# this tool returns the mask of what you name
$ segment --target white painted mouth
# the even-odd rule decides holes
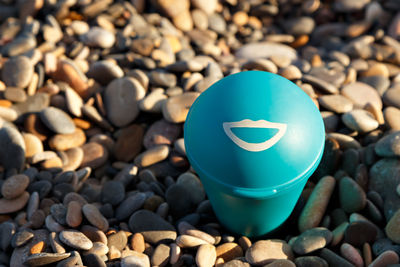
[[[283,137],[285,133],[287,128],[287,124],[281,123],[277,123],[271,122],[264,120],[253,121],[248,119],[243,119],[245,120],[234,122],[223,122],[223,128],[226,134],[235,144],[244,149],[249,151],[256,152],[263,151],[270,148],[274,145]],[[246,142],[239,138],[232,132],[232,128],[259,128],[274,129],[278,129],[278,132],[271,138],[263,142],[259,143],[252,143]]]

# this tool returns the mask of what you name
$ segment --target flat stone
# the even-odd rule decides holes
[[[340,95],[323,95],[318,99],[321,106],[322,106],[328,110],[338,113],[343,113],[351,111],[353,108],[353,103],[348,99],[347,98]]]
[[[43,145],[41,141],[38,137],[33,134],[27,133],[23,133],[22,135],[23,137],[26,149],[25,150],[25,154],[26,158],[29,158],[38,153],[44,152],[43,151]]]
[[[385,228],[385,231],[388,237],[394,242],[398,244],[400,244],[400,210],[399,210],[395,212],[387,224]]]
[[[177,139],[181,132],[181,127],[175,124],[168,122],[164,120],[159,120],[152,124],[145,134],[143,141],[144,146],[148,149],[155,146],[160,145],[170,145]]]
[[[372,267],[391,266],[392,264],[395,265],[399,263],[399,258],[398,254],[394,251],[390,250],[388,250],[379,255],[369,266]]]
[[[210,267],[214,266],[216,259],[216,247],[210,244],[203,244],[202,246],[201,244],[197,250],[196,257],[196,264],[200,267]]]
[[[131,122],[138,116],[139,112],[138,101],[145,97],[145,90],[141,84],[135,79],[128,77],[114,79],[107,87],[104,94],[104,100],[108,118],[114,125],[119,127],[128,125]]]
[[[124,231],[120,231],[116,233],[108,236],[107,239],[108,239],[108,243],[107,244],[110,249],[112,245],[113,246],[120,251],[122,251],[125,247],[127,244],[128,240],[126,235]]]
[[[94,226],[103,231],[107,231],[109,227],[108,221],[107,220],[100,212],[97,207],[91,204],[86,204],[82,207],[82,211],[86,219]]]
[[[180,218],[187,214],[193,212],[196,206],[192,198],[191,191],[183,185],[175,184],[169,187],[165,193],[165,197],[168,204],[169,204],[170,210],[171,215],[176,218]]]
[[[248,263],[242,260],[235,259],[230,261],[229,261],[223,264],[222,266],[225,267],[248,267],[252,266]]]
[[[176,78],[175,74],[168,72],[157,70],[150,72],[150,77],[149,75],[150,83],[151,83],[156,86],[164,87],[168,87],[167,88],[176,86],[177,82],[177,78]]]
[[[142,126],[134,124],[122,129],[114,146],[113,153],[116,159],[120,161],[128,162],[134,159],[140,152],[142,148],[143,137],[144,135],[144,130]]]
[[[400,131],[398,131],[387,135],[380,139],[378,141],[375,146],[375,150],[376,154],[382,157],[391,157],[400,156]]]
[[[359,0],[361,1],[353,0],[347,0],[349,1],[343,0],[336,0],[334,3],[334,9],[339,12],[353,12],[362,10],[370,1],[371,0]]]
[[[355,108],[361,108],[361,109],[368,103],[375,105],[378,109],[382,109],[382,102],[381,98],[376,90],[370,86],[364,83],[359,82],[355,82],[344,86],[341,90],[341,94],[348,98],[349,99],[353,102]]]
[[[226,262],[227,262],[236,258],[243,257],[243,251],[241,247],[237,244],[232,242],[226,242],[228,243],[224,243],[216,247],[216,252],[217,258],[221,258]]]
[[[313,190],[299,218],[298,225],[300,232],[303,232],[307,230],[318,226],[320,223],[325,212],[334,188],[336,180],[331,176],[325,176],[321,178]]]
[[[348,213],[351,213],[360,211],[366,206],[367,200],[366,195],[362,188],[355,181],[349,177],[342,177],[339,183],[339,197],[342,209]]]
[[[21,210],[27,203],[29,199],[30,194],[27,192],[23,192],[19,197],[9,200],[10,199],[1,198],[0,201],[0,214],[6,214],[15,212]]]
[[[146,167],[162,161],[166,159],[168,157],[170,149],[167,145],[160,145],[151,148],[145,151],[140,154],[135,158],[134,162],[137,166]]]
[[[132,196],[128,197],[116,208],[115,213],[115,217],[119,220],[121,221],[127,218],[132,215],[135,211],[142,207],[146,199],[146,195],[144,193],[138,192],[140,193],[135,194]]]
[[[264,266],[267,267],[294,267],[296,266],[292,261],[284,259],[280,259],[273,261],[273,262],[266,265]]]
[[[75,230],[70,230],[64,230],[60,232],[59,237],[61,241],[62,242],[67,245],[76,249],[88,250],[92,248],[93,244],[91,240],[85,236],[82,232]]]
[[[4,98],[13,102],[24,102],[27,100],[27,96],[26,92],[22,89],[20,88],[8,87],[4,92]]]
[[[319,89],[327,93],[333,94],[337,94],[339,91],[337,87],[330,83],[324,80],[312,75],[307,74],[302,76],[302,80],[307,83],[309,83]]]
[[[170,97],[164,104],[162,108],[163,115],[166,120],[173,123],[180,123],[185,121],[186,119],[187,114],[191,106],[196,99],[200,94],[197,92],[189,92],[178,96]]]
[[[160,113],[162,112],[162,108],[163,102],[165,102],[168,97],[164,94],[165,92],[163,88],[159,88],[152,90],[146,97],[139,102],[139,106],[140,110],[147,112],[156,113]]]
[[[188,172],[181,174],[178,178],[175,184],[185,187],[187,191],[191,193],[191,200],[196,206],[205,199],[205,192],[202,184],[199,178],[195,175],[189,172]]]
[[[83,130],[77,127],[76,127],[74,132],[69,134],[57,134],[51,137],[48,142],[51,149],[58,151],[65,151],[69,149],[76,148],[83,145],[86,141],[86,136]]]
[[[297,17],[284,21],[283,26],[286,31],[290,34],[295,35],[306,35],[311,34],[315,26],[315,24],[314,20],[310,17]]]
[[[375,241],[377,237],[377,229],[372,223],[365,221],[354,221],[356,222],[351,222],[345,230],[344,241],[352,245],[356,246],[360,246],[367,242],[370,243]]]
[[[153,254],[151,257],[151,262],[152,266],[161,266],[161,267],[166,265],[169,263],[170,253],[170,246],[169,246],[165,244],[159,244],[155,249]]]
[[[82,99],[76,91],[69,87],[68,86],[65,90],[65,94],[66,104],[68,109],[71,114],[77,117],[81,117],[82,113],[81,109],[83,105],[83,101]]]
[[[323,258],[329,265],[330,266],[340,266],[349,267],[354,266],[354,265],[329,249],[325,248],[324,248],[320,251],[319,256],[319,257]]]
[[[118,205],[125,197],[125,188],[123,184],[121,182],[117,181],[107,181],[103,186],[101,194],[101,199],[104,204],[109,203],[112,205]]]
[[[181,235],[177,237],[176,242],[177,245],[182,248],[190,248],[197,247],[204,244],[208,244],[208,242],[204,240],[193,236],[187,235]]]
[[[134,232],[140,232],[144,237],[146,241],[152,244],[155,244],[161,241],[174,241],[177,235],[175,229],[172,225],[156,214],[150,211],[146,210],[139,210],[132,215],[129,220],[129,225],[130,229]]]
[[[258,43],[252,43],[246,44],[241,47],[236,51],[235,56],[241,58],[251,59],[262,58],[268,58],[272,56],[282,56],[291,60],[295,60],[297,57],[297,52],[292,48],[286,45],[277,43],[267,42],[262,42]]]
[[[365,110],[360,109],[356,109],[349,112],[344,113],[342,116],[342,120],[345,125],[349,128],[355,131],[362,132],[362,133],[367,132],[374,130],[378,128],[379,124],[371,113]]]
[[[63,165],[63,170],[67,171],[76,170],[81,164],[83,159],[84,153],[82,149],[78,147],[74,148],[71,148],[67,150],[64,152],[66,155],[68,159],[68,163]]]
[[[382,197],[386,197],[390,195],[395,193],[395,189],[400,182],[400,160],[393,158],[386,158],[378,161],[370,168],[369,177],[369,190],[375,191],[379,193]]]
[[[23,174],[18,174],[10,177],[6,179],[3,183],[1,188],[1,192],[3,197],[10,200],[16,198],[24,193],[30,182],[29,177]]]
[[[0,243],[0,248],[4,251],[6,251],[11,243],[12,236],[15,234],[16,230],[16,226],[14,223],[6,221],[1,224],[0,225],[0,232],[1,236]]]
[[[29,51],[34,48],[35,48],[37,43],[35,38],[32,34],[28,33],[23,33],[17,37],[9,43],[8,43],[2,47],[2,54],[10,56],[17,56]],[[6,8],[6,6],[2,6],[2,10]]]
[[[27,257],[25,263],[29,265],[30,266],[41,266],[53,263],[58,262],[66,258],[70,257],[71,253],[48,253],[42,252],[44,253],[39,253],[33,254]]]
[[[107,161],[108,157],[108,152],[106,148],[102,145],[94,142],[90,142],[85,144],[82,146],[83,153],[84,151],[84,156],[82,160],[81,167],[89,167],[93,169],[97,168],[103,165]]]
[[[317,256],[305,256],[303,257],[297,257],[294,262],[295,262],[296,266],[301,267],[327,267],[329,266],[327,262],[323,259]]]
[[[291,247],[284,241],[271,239],[273,240],[263,240],[255,242],[246,252],[246,259],[250,264],[259,265],[264,265],[272,262],[277,259],[286,259],[293,260],[294,256]]]
[[[47,107],[40,112],[40,118],[42,121],[49,129],[58,134],[72,134],[75,130],[75,125],[69,115],[63,111],[57,108],[53,107]]]
[[[395,131],[399,131],[400,129],[400,109],[393,107],[390,106],[385,108],[383,113],[384,115],[384,119],[386,126]]]
[[[34,72],[34,67],[31,61],[27,57],[23,56],[16,56],[18,57],[13,57],[6,61],[3,66],[2,71],[2,80],[7,86],[23,88],[27,87],[31,80]]]
[[[106,236],[103,231],[98,229],[98,228],[88,225],[83,225],[80,230],[86,236],[93,242],[102,242],[103,244],[107,244],[108,241]]]
[[[12,108],[4,107],[0,106],[0,119],[2,119],[6,121],[15,121],[18,117],[18,113],[14,110]]]
[[[82,215],[81,204],[77,201],[70,201],[68,204],[67,210],[66,217],[65,219],[67,224],[71,227],[77,227],[81,224],[83,217],[82,219]]]
[[[25,158],[25,145],[24,140],[22,136],[16,129],[9,127],[2,127],[0,130],[0,147],[2,148],[0,151],[0,163],[3,167],[7,169],[11,169],[16,168],[14,169],[20,170],[24,164]]]
[[[29,229],[22,229],[13,235],[11,242],[11,244],[14,248],[19,247],[24,245],[31,240],[34,236],[33,231]]]
[[[341,255],[356,266],[360,266],[360,267],[364,266],[364,262],[363,259],[357,249],[351,245],[347,243],[343,243],[340,248]]]
[[[85,266],[92,266],[101,267],[105,267],[107,266],[104,261],[101,257],[93,253],[89,253],[91,254],[87,254],[82,257],[83,264],[85,264]]]
[[[113,46],[115,42],[116,38],[115,38],[114,34],[102,28],[98,27],[91,27],[88,32],[82,35],[81,34],[81,39],[86,45],[96,47],[105,48],[109,48]]]
[[[109,247],[105,244],[101,242],[93,242],[93,247],[89,250],[84,252],[84,255],[93,254],[95,254],[99,256],[100,257],[106,255],[110,251]]]
[[[121,267],[150,267],[150,261],[147,255],[145,254],[134,251],[132,251],[132,254],[134,255],[128,256],[123,258],[121,262]]]
[[[97,61],[90,65],[90,67],[87,73],[87,76],[94,79],[103,85],[106,85],[113,80],[124,76],[124,73],[122,69],[116,64],[111,61],[103,60],[99,61]]]
[[[304,232],[299,236],[297,237],[292,245],[293,251],[298,254],[301,255],[307,254],[322,248],[326,246],[331,242],[332,238],[332,232],[327,229],[322,227],[313,228],[308,230]]]

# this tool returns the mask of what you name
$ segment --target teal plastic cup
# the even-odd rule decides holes
[[[295,84],[279,75],[260,71],[247,71],[228,76],[215,83],[200,95],[191,107],[184,125],[184,137],[187,156],[194,170],[198,173],[218,220],[228,229],[238,234],[254,237],[266,234],[279,227],[289,216],[293,210],[307,181],[320,162],[324,148],[325,134],[322,117],[312,100]]]

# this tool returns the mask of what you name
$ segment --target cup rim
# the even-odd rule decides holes
[[[252,188],[248,187],[240,187],[228,184],[218,179],[207,171],[203,169],[199,163],[191,156],[190,151],[185,141],[186,155],[190,163],[197,173],[199,169],[199,171],[205,175],[200,175],[200,179],[205,179],[211,182],[215,183],[221,187],[226,191],[238,196],[248,198],[266,198],[275,197],[281,194],[300,183],[305,179],[308,179],[318,166],[322,158],[325,145],[325,138],[318,152],[317,156],[309,167],[292,179],[282,184],[276,186]]]

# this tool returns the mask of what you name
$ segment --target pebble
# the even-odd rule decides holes
[[[168,122],[164,120],[161,120],[154,122],[146,132],[143,139],[144,148],[148,149],[155,146],[160,145],[170,145],[178,138],[181,133],[181,127],[175,124]]]
[[[229,242],[220,245],[216,247],[216,253],[217,259],[220,258],[224,260],[224,262],[227,262],[236,258],[244,256],[243,255],[243,251],[239,245],[235,243],[231,242]]]
[[[386,235],[394,242],[398,244],[400,244],[400,210],[397,210],[388,222],[385,228]]]
[[[365,110],[357,109],[356,109],[349,112],[344,113],[342,116],[342,120],[345,125],[349,128],[355,131],[357,131],[362,133],[369,132],[378,128],[379,124],[371,113]]]
[[[44,152],[43,151],[43,145],[40,139],[36,136],[32,134],[28,133],[23,133],[22,135],[24,140],[25,146],[25,156],[27,159],[38,153]]]
[[[329,249],[325,248],[324,248],[320,251],[319,256],[322,258],[327,262],[329,266],[342,266],[346,267],[355,266]]]
[[[100,259],[102,258],[97,255],[92,253],[83,256],[83,263],[86,265],[84,266],[92,267],[90,266],[102,267],[106,267],[104,260]]]
[[[300,255],[307,254],[322,248],[326,246],[331,242],[332,238],[332,233],[327,229],[322,227],[318,227],[307,230],[297,237],[292,245],[292,248],[294,252]]]
[[[296,266],[301,267],[327,267],[329,266],[327,262],[323,259],[317,256],[304,256],[302,257],[297,257],[294,262],[295,262]]]
[[[76,91],[69,87],[68,86],[65,90],[65,94],[66,104],[68,109],[71,114],[77,117],[81,117],[82,113],[81,109],[83,105],[83,101],[82,99]]]
[[[100,83],[100,84],[105,85],[109,84],[112,80],[119,78],[123,78],[124,74],[123,70],[116,64],[114,62],[105,60],[101,60],[101,61],[94,62],[90,67],[87,73],[88,77],[94,79]]]
[[[347,259],[349,262],[353,263],[356,267],[360,267],[364,266],[364,262],[363,259],[357,249],[352,246],[352,245],[345,243],[343,243],[340,248],[340,251],[343,257]]]
[[[109,224],[107,220],[100,212],[97,207],[92,204],[86,204],[82,207],[82,211],[86,219],[94,226],[103,231],[104,231],[108,230],[109,226]]]
[[[151,265],[154,266],[164,266],[168,264],[170,256],[170,246],[169,246],[165,244],[159,244],[155,249],[153,254],[151,258]]]
[[[103,165],[107,161],[108,157],[108,152],[106,148],[102,145],[95,142],[90,142],[85,144],[81,147],[84,155],[80,167],[89,167],[93,169],[95,169]]]
[[[72,253],[49,253],[43,252],[45,253],[39,253],[33,254],[27,257],[25,263],[29,265],[30,266],[40,266],[47,265],[53,263],[58,262],[69,257]]]
[[[109,48],[113,46],[116,40],[115,39],[115,35],[112,33],[106,30],[99,27],[91,27],[88,32],[84,33],[86,34],[81,35],[81,39],[86,45],[91,46],[103,48]]]
[[[320,223],[324,215],[335,185],[335,179],[331,176],[326,176],[321,178],[313,190],[299,218],[298,225],[300,232],[303,232],[307,230],[318,226]]]
[[[61,241],[62,242],[67,245],[73,248],[80,250],[88,250],[92,248],[93,244],[91,240],[85,236],[82,232],[76,230],[72,230],[70,229],[68,230],[64,230],[60,232],[59,237]]]
[[[245,255],[246,259],[250,264],[259,265],[264,265],[272,262],[277,259],[284,259],[293,260],[294,256],[291,247],[285,242],[281,240],[275,240],[261,240],[256,242],[246,251]]]
[[[176,218],[180,218],[194,210],[196,206],[193,200],[191,191],[183,185],[175,184],[168,188],[165,194],[165,197],[168,204],[169,205],[171,214]]]
[[[165,119],[170,122],[175,123],[180,123],[185,121],[189,109],[193,103],[199,95],[199,93],[197,92],[188,92],[178,96],[171,97],[166,101],[162,107],[162,112]]]
[[[4,98],[13,102],[24,102],[27,100],[27,96],[25,91],[23,89],[11,87],[8,87],[4,92]]]
[[[31,80],[34,72],[34,67],[31,61],[28,57],[22,56],[16,56],[18,57],[13,57],[6,61],[3,66],[2,71],[2,80],[7,86],[14,87],[23,88],[27,87]]]
[[[306,74],[308,75],[303,75],[302,80],[305,82],[310,84],[327,93],[332,94],[336,94],[340,91],[337,88],[337,87],[326,81],[325,80],[312,75]]]
[[[372,223],[365,221],[354,221],[356,222],[351,222],[346,229],[344,235],[344,241],[354,246],[361,246],[365,243],[370,243],[375,241],[377,237],[377,229]]]
[[[115,213],[115,217],[119,220],[121,221],[127,218],[132,215],[135,211],[142,207],[146,199],[146,195],[143,193],[138,193],[128,197],[116,208]]]
[[[106,236],[103,231],[98,229],[98,228],[88,225],[83,225],[80,230],[86,236],[93,242],[100,242],[107,245],[107,243],[108,241]]]
[[[139,233],[134,233],[131,239],[131,246],[133,250],[138,252],[143,253],[145,250],[145,241],[143,235]]]
[[[29,199],[30,194],[29,193],[25,191],[19,197],[11,199],[0,198],[0,214],[6,214],[15,212],[21,210],[27,203]]]
[[[315,24],[314,20],[310,17],[297,17],[284,21],[283,26],[286,31],[287,32],[292,35],[306,35],[310,34],[313,30],[315,26]]]
[[[137,166],[146,167],[147,167],[156,163],[162,161],[168,157],[170,149],[167,145],[160,145],[151,148],[140,154],[136,157],[134,161]]]
[[[158,70],[155,70],[151,72],[149,77],[150,83],[156,86],[165,87],[169,88],[172,87],[176,86],[177,80],[176,76],[172,73],[167,72]]]
[[[234,259],[236,260],[232,260],[221,265],[221,266],[226,267],[250,267],[250,264],[242,260]]]
[[[334,7],[336,11],[341,12],[353,12],[362,10],[370,1],[368,0],[352,1],[340,0],[336,0],[334,4]]]
[[[11,244],[14,248],[19,247],[24,245],[31,240],[34,236],[32,230],[28,229],[24,229],[20,230],[13,235],[11,242]]]
[[[81,164],[83,159],[84,154],[83,150],[79,147],[75,147],[77,148],[71,148],[65,151],[65,155],[67,156],[68,162],[68,163],[63,165],[63,170],[68,171],[72,170],[76,170]]]
[[[376,154],[382,157],[393,157],[400,156],[400,131],[398,131],[387,135],[380,139],[379,140],[374,147]]]
[[[23,174],[18,174],[10,177],[5,180],[2,185],[1,189],[1,193],[4,198],[11,200],[18,197],[24,193],[27,188],[29,184],[29,177]]]
[[[392,106],[398,108],[400,108],[400,88],[394,88],[388,90],[384,93],[383,98],[384,103],[388,106]]]
[[[144,254],[137,252],[133,252],[134,256],[128,256],[123,258],[121,262],[121,267],[150,267],[150,262],[149,257],[145,254]]]
[[[117,181],[107,181],[103,186],[101,193],[101,199],[104,204],[109,203],[112,205],[116,205],[118,204],[124,199],[125,195],[125,190],[124,186],[121,182]]]
[[[267,42],[260,42],[258,43],[249,43],[242,46],[236,51],[235,56],[239,58],[251,59],[262,58],[268,58],[272,56],[282,56],[283,58],[287,58],[294,61],[297,57],[297,52],[292,48],[286,45],[277,43]]]
[[[210,244],[202,244],[204,245],[200,245],[196,253],[196,264],[200,267],[213,267],[216,260],[217,255],[215,246],[214,246]]]
[[[341,94],[349,99],[353,102],[355,108],[362,108],[368,103],[375,105],[378,109],[382,109],[382,102],[381,98],[375,89],[368,85],[364,83],[359,82],[355,82],[344,86],[341,90]]]
[[[343,96],[339,95],[326,95],[322,96],[318,99],[321,106],[322,106],[328,110],[338,113],[345,113],[351,111],[353,108],[353,104],[350,100]]]
[[[77,201],[70,201],[68,204],[66,216],[66,222],[69,226],[74,228],[79,226],[81,224],[82,220],[82,215],[81,204]]]
[[[57,134],[51,137],[48,142],[51,149],[58,151],[64,151],[81,146],[86,142],[86,138],[85,134],[83,130],[77,127],[76,127],[74,132],[70,134]]]
[[[163,103],[167,100],[168,96],[164,94],[165,90],[161,88],[157,88],[157,89],[152,90],[148,95],[141,100],[139,102],[139,106],[140,110],[147,112],[156,113],[161,113],[162,111],[162,107]]]
[[[107,87],[105,91],[104,97],[105,103],[105,107],[107,111],[107,117],[114,125],[119,127],[128,125],[131,122],[138,116],[139,110],[138,101],[144,98],[145,94],[145,90],[141,84],[135,79],[128,77],[114,79]]]
[[[369,174],[369,190],[375,191],[383,197],[385,197],[395,192],[395,188],[400,182],[400,176],[396,174],[398,174],[400,170],[400,161],[394,158],[385,158],[378,161],[371,166]]]
[[[394,265],[399,263],[399,257],[397,253],[393,251],[389,250],[388,250],[379,255],[369,266],[372,267],[390,266],[391,264],[395,264]]]
[[[115,144],[113,148],[113,153],[116,159],[120,161],[128,162],[134,159],[138,155],[142,148],[142,144],[144,137],[144,130],[142,126],[135,124],[134,124],[122,129]]]
[[[72,134],[75,130],[75,125],[72,120],[67,113],[57,108],[53,107],[47,107],[40,112],[40,118],[42,121],[49,129],[58,134]]]
[[[110,249],[112,245],[113,246],[120,251],[122,251],[125,247],[126,246],[128,241],[127,236],[124,231],[119,231],[118,233],[112,234],[107,237],[108,242],[107,243],[107,244]]]
[[[155,244],[161,241],[174,241],[177,236],[175,228],[168,222],[153,212],[146,210],[139,210],[132,214],[129,220],[129,228],[135,233],[139,232],[143,235],[146,241],[152,244]]]
[[[347,213],[351,213],[360,211],[366,206],[367,200],[366,195],[362,188],[355,181],[349,177],[342,177],[339,183],[339,197],[342,209]]]
[[[386,126],[395,131],[399,131],[400,129],[400,109],[393,107],[390,106],[385,108],[383,113],[384,115],[384,119]]]
[[[22,136],[16,129],[9,127],[2,127],[0,130],[0,147],[2,148],[0,152],[0,162],[2,166],[6,169],[11,169],[16,168],[14,169],[20,170],[24,164],[25,158],[25,145],[24,140]]]
[[[176,243],[179,247],[184,248],[188,248],[197,247],[203,244],[207,244],[208,243],[204,240],[193,236],[187,235],[181,235],[176,238]]]

